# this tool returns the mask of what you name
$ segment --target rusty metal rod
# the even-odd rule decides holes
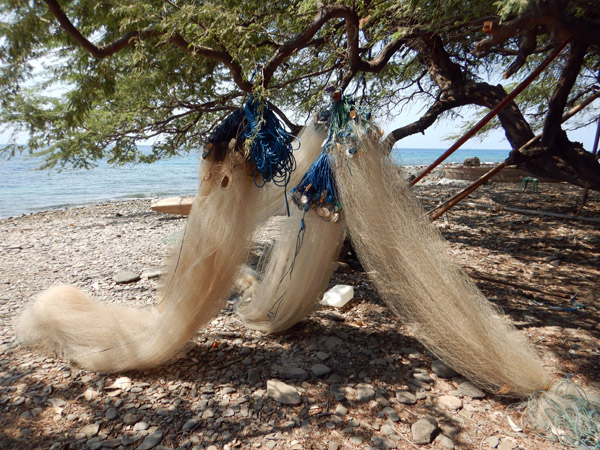
[[[500,171],[506,167],[506,163],[503,162],[487,172],[472,184],[437,207],[433,210],[434,212],[431,217],[432,222],[441,216],[448,210],[465,198]]]
[[[593,146],[593,155],[595,155],[598,159],[598,147],[600,139],[600,118],[599,116],[596,133]]]
[[[430,219],[433,221],[437,219],[447,211],[473,192],[483,184],[504,168],[507,164],[503,162],[483,175],[477,180],[466,188],[444,202],[432,209],[429,213],[433,213]],[[565,122],[583,109],[595,100],[600,97],[600,91],[598,91],[571,109],[562,117],[561,122]],[[541,139],[542,135],[541,133],[531,139],[518,149],[519,152],[530,146]],[[597,149],[596,144],[593,150]],[[599,131],[600,129],[600,119],[599,121]]]
[[[415,185],[419,181],[459,148],[469,139],[482,128],[519,94],[556,58],[567,44],[568,41],[564,41],[524,80],[512,91],[495,107],[446,151],[412,181],[411,186]]]

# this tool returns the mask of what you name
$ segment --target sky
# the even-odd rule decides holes
[[[426,130],[425,134],[417,134],[407,137],[396,143],[395,148],[449,148],[454,141],[443,139],[451,135],[456,134],[461,125],[460,121],[456,121],[451,119],[442,119],[437,122]],[[475,136],[460,147],[464,149],[511,149],[504,135],[503,129],[491,131],[488,136],[482,140]],[[597,125],[594,123],[582,129],[567,132],[571,140],[581,142],[587,150],[592,150]],[[383,127],[386,134],[394,129],[407,124],[417,119],[417,115],[404,114],[393,120],[383,123]],[[0,144],[7,143],[11,134],[9,132],[0,134]],[[22,134],[19,141],[24,144],[26,136]],[[421,110],[417,110],[417,114],[421,114]]]
[[[469,113],[467,109],[465,119],[455,119],[447,118],[439,120],[426,130],[424,135],[420,133],[405,138],[395,144],[395,148],[449,148],[455,141],[444,139],[457,133],[461,128],[463,121],[469,119]],[[475,136],[462,145],[461,149],[510,149],[510,145],[506,139],[502,129],[492,131],[483,139]],[[419,116],[423,114],[424,110],[418,103],[409,112],[407,108],[394,119],[380,123],[386,134],[397,128],[417,120]],[[568,121],[564,126],[570,139],[582,143],[587,150],[592,150],[597,127],[597,123],[593,123],[579,130],[569,131]],[[6,144],[10,138],[10,132],[0,133],[0,144]],[[21,134],[18,139],[19,143],[26,143],[26,134]],[[150,144],[153,142],[141,142],[140,144]],[[480,108],[486,112],[486,108]]]
[[[452,140],[444,140],[450,135],[455,135],[461,127],[463,120],[444,119],[439,120],[422,134],[417,134],[407,137],[396,143],[395,147],[400,148],[448,148],[455,142]],[[476,136],[467,141],[461,148],[466,149],[510,149],[510,146],[506,138],[502,129],[491,131],[487,137],[482,140]],[[584,148],[591,151],[593,145],[597,127],[597,123],[593,123],[584,128],[577,130],[569,131],[568,121],[562,126],[566,130],[570,140],[583,143]],[[405,125],[418,119],[417,115],[406,114],[395,119],[382,124],[386,134],[394,129]],[[422,114],[422,111],[417,110],[417,114]]]

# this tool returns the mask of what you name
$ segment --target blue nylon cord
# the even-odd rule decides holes
[[[283,186],[287,213],[289,217],[289,207],[287,197],[287,187],[292,173],[296,168],[296,163],[293,153],[294,149],[291,143],[292,136],[284,128],[279,119],[266,103],[250,96],[243,108],[238,109],[233,112],[218,126],[214,129],[209,138],[203,154],[204,159],[214,152],[216,160],[222,160],[232,139],[236,139],[236,146],[240,149],[243,143],[248,149],[248,156],[255,166],[254,182],[257,187],[262,187],[268,182],[272,182],[277,186]]]
[[[287,187],[292,173],[296,169],[296,164],[291,143],[291,135],[285,131],[280,121],[266,103],[261,103],[251,96],[243,107],[246,120],[246,125],[244,131],[244,137],[250,141],[250,158],[256,166],[255,183],[258,187],[262,187],[267,182],[272,182],[277,186],[283,186],[286,203],[286,209],[289,217],[289,207],[287,199]],[[257,173],[261,174],[262,184],[257,181]]]
[[[331,206],[335,206],[339,203],[336,185],[332,170],[332,157],[329,153],[322,152],[309,168],[306,173],[296,187],[291,190],[292,198],[299,207],[307,207],[320,205]],[[302,201],[302,195],[307,197],[308,203],[305,205]]]

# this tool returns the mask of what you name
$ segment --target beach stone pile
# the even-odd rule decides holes
[[[557,449],[561,446],[511,427],[505,419],[507,402],[483,392],[425,350],[379,299],[366,273],[356,270],[356,260],[342,263],[330,284],[352,284],[356,298],[341,309],[320,306],[311,316],[282,334],[267,335],[245,328],[235,316],[233,297],[218,317],[208,324],[174,362],[150,371],[107,374],[86,371],[58,357],[52,357],[15,345],[13,320],[36,293],[54,283],[76,284],[100,301],[125,303],[141,307],[154,304],[163,262],[186,224],[184,218],[149,212],[149,201],[139,200],[54,211],[0,221],[0,448],[101,449],[109,448],[222,450],[243,449],[395,449],[418,448],[447,449]],[[571,346],[564,358],[581,363],[599,355],[598,337],[590,332],[584,326],[568,335]],[[566,340],[562,326],[527,328],[539,345]],[[272,240],[272,228],[268,228],[254,239],[263,244]],[[493,254],[477,259],[493,265],[496,260]],[[598,235],[586,229],[585,234],[596,240]],[[587,314],[598,314],[591,303]]]

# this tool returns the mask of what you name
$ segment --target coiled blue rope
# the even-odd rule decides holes
[[[287,200],[287,187],[292,173],[296,167],[296,163],[291,142],[292,136],[283,127],[279,119],[263,100],[250,96],[243,107],[234,111],[212,132],[204,149],[203,158],[207,158],[210,154],[214,160],[219,161],[223,160],[233,138],[237,151],[242,150],[242,145],[246,146],[248,159],[253,162],[255,167],[254,182],[257,187],[262,187],[268,182],[272,182],[278,186],[283,186],[287,212],[289,216],[289,208]]]
[[[280,121],[267,104],[250,96],[244,107],[246,122],[243,136],[249,141],[249,157],[254,162],[257,172],[261,174],[262,182],[255,181],[259,187],[268,182],[272,182],[276,185],[287,187],[291,174],[296,169],[296,164],[291,143],[291,135],[285,131]]]
[[[244,138],[243,134],[245,129],[245,116],[244,112],[241,108],[234,111],[226,117],[224,121],[215,128],[209,137],[205,146],[202,157],[205,159],[212,154],[213,158],[218,161],[222,161],[228,149],[228,145],[232,139],[242,142]]]
[[[311,207],[322,206],[332,209],[336,206],[339,210],[342,207],[338,200],[338,195],[334,175],[333,177],[332,166],[333,162],[332,157],[329,153],[322,152],[309,168],[298,184],[291,191],[291,195],[293,200],[296,205],[307,210]]]

